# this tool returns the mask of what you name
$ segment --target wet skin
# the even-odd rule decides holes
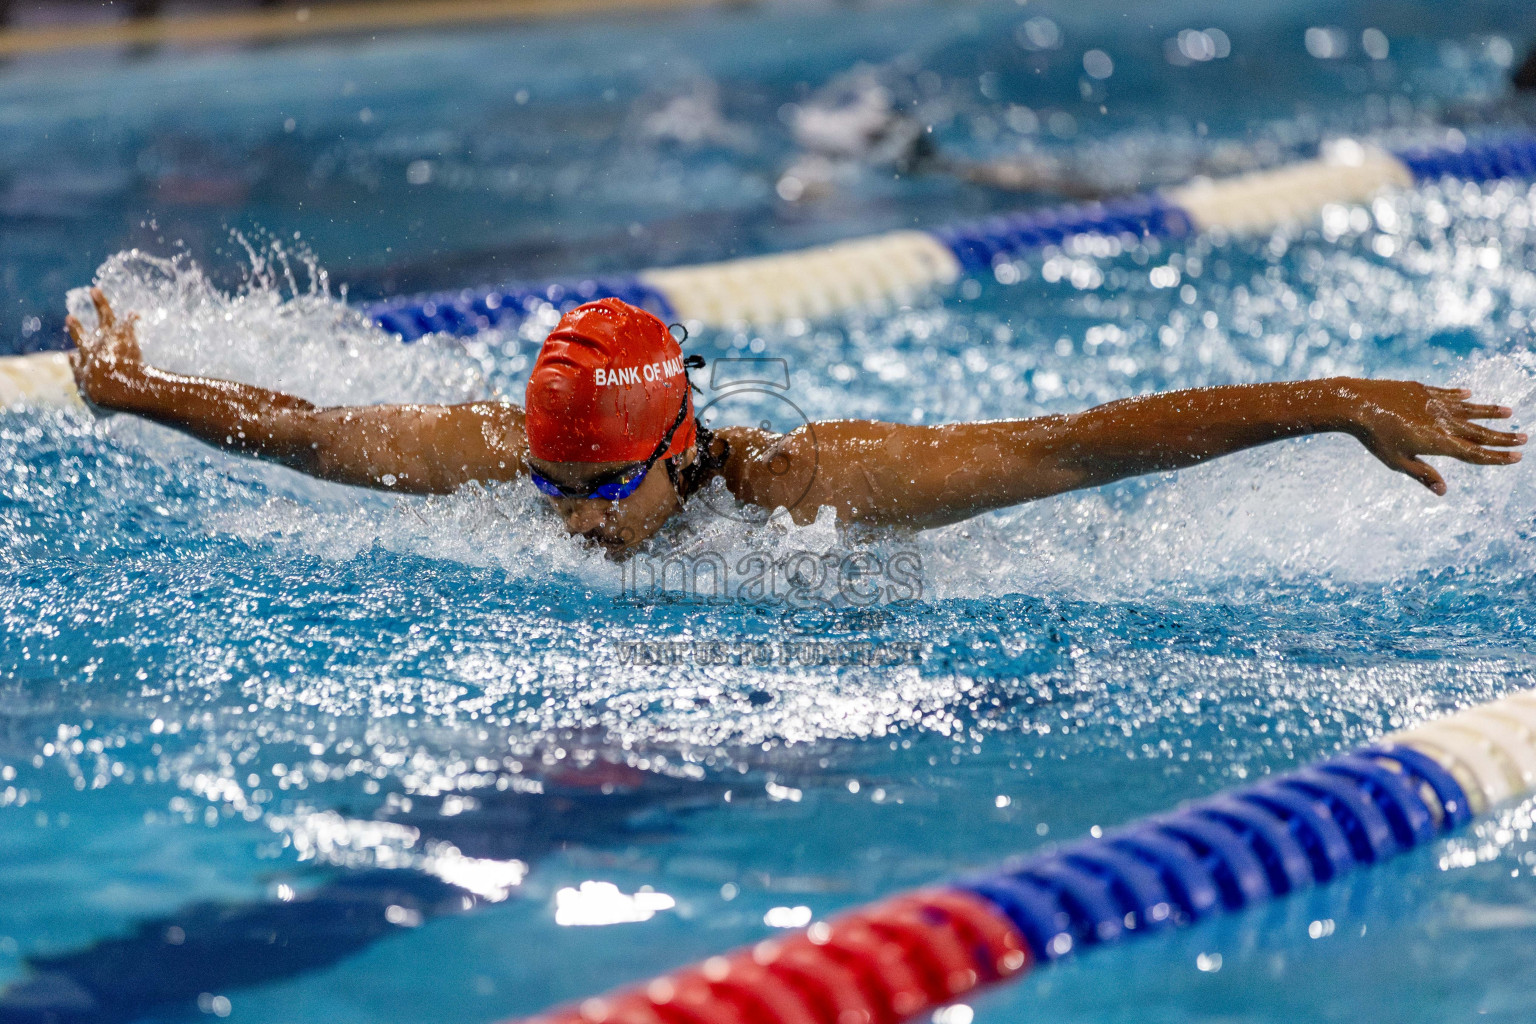
[[[1444,478],[1422,458],[1439,455],[1482,466],[1518,463],[1526,434],[1496,430],[1474,421],[1510,418],[1509,407],[1471,402],[1471,391],[1406,381],[1343,378],[1211,387],[1122,399],[1075,414],[931,426],[856,420],[824,421],[781,435],[754,428],[729,426],[717,432],[731,447],[719,475],[737,500],[769,509],[785,508],[799,525],[813,521],[822,505],[833,508],[841,521],[918,530],[958,522],[983,512],[1147,473],[1175,470],[1272,441],[1318,433],[1347,432],[1390,469],[1409,475],[1439,496],[1447,493]],[[71,356],[78,387],[97,408],[135,413],[234,452],[269,459],[323,479],[403,493],[449,493],[469,482],[510,481],[533,466],[554,482],[578,488],[624,463],[549,463],[528,455],[521,407],[507,402],[321,408],[294,396],[240,383],[169,373],[143,363],[131,316],[119,320],[99,289],[91,290],[100,326],[89,330],[72,316],[65,321],[78,349]],[[569,530],[620,557],[652,536],[682,505],[663,466],[657,465],[630,497],[614,502],[597,499],[549,499]]]
[[[640,486],[627,498],[616,501],[594,498],[546,498],[572,535],[581,536],[601,546],[616,557],[632,549],[659,530],[670,517],[682,510],[682,503],[663,465],[659,462],[650,468]],[[527,456],[526,464],[542,476],[566,489],[579,492],[595,481],[617,470],[641,467],[632,463],[569,463],[551,462]],[[689,465],[697,456],[696,447],[690,447],[676,460],[679,467]]]

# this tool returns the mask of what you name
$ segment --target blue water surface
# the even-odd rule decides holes
[[[1437,500],[1339,435],[1271,446],[1190,471],[1060,497],[918,536],[878,536],[747,520],[717,493],[698,503],[627,568],[573,544],[522,483],[421,500],[360,492],[236,458],[129,418],[21,410],[0,416],[0,985],[0,1020],[22,1019],[22,997],[93,1020],[491,1022],[638,979],[841,909],[1304,763],[1432,715],[1532,684],[1534,490],[1527,470],[1443,466],[1452,492]],[[920,100],[944,149],[977,157],[1036,149],[1141,185],[1175,180],[1213,162],[1260,166],[1306,155],[1341,134],[1392,143],[1524,125],[1502,84],[1530,31],[1519,3],[1172,7],[1006,3],[773,6],[250,49],[20,60],[0,70],[1,331],[11,349],[57,346],[65,291],[98,279],[122,307],[141,311],[145,353],[164,366],[278,386],[325,403],[517,396],[552,310],[502,334],[401,346],[347,310],[347,297],[752,254],[1044,201],[870,168],[820,202],[786,203],[774,187],[793,150],[781,110],[863,61]],[[696,332],[688,347],[710,360],[781,360],[790,389],[710,387],[724,420],[867,416],[922,423],[1054,413],[1153,389],[1352,373],[1466,383],[1528,424],[1536,407],[1536,191],[1523,181],[1469,187],[1445,181],[1258,238],[1069,243],[899,308],[763,329]],[[1425,850],[1273,906],[1067,960],[969,1004],[979,1021],[1528,1021],[1536,895],[1528,803]],[[637,569],[718,559],[739,579],[753,558],[801,569],[767,596],[728,587],[717,601],[636,587]],[[853,554],[882,566],[873,603],[836,596],[837,569]],[[1231,56],[1176,63],[1178,32],[1218,27]],[[1107,80],[1085,76],[1081,56],[1096,47],[1114,58]],[[1342,57],[1312,56],[1308,28],[1345,41]],[[1365,52],[1367,27],[1385,35],[1388,56]]]

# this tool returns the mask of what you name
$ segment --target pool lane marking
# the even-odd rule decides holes
[[[323,4],[317,6],[190,17],[161,17],[98,24],[0,29],[0,57],[84,49],[168,44],[207,45],[300,38],[326,35],[448,27],[502,21],[541,20],[583,15],[676,10],[724,5],[728,0],[419,0],[394,0],[390,2]]]
[[[1196,230],[1249,234],[1312,218],[1331,204],[1363,204],[1388,187],[1409,187],[1415,182],[1412,173],[1402,161],[1386,151],[1347,140],[1334,146],[1327,157],[1219,180],[1203,180],[1165,192],[1171,204],[1187,212]]]
[[[859,308],[878,309],[951,284],[964,275],[982,276],[1027,253],[1086,234],[1177,239],[1198,232],[1254,233],[1311,217],[1333,204],[1359,204],[1384,190],[1453,177],[1474,182],[1509,177],[1536,178],[1536,136],[1496,136],[1472,142],[1391,153],[1346,139],[1334,144],[1322,159],[1105,203],[1033,209],[929,231],[905,230],[793,251],[699,265],[652,269],[631,275],[472,289],[387,299],[362,310],[384,330],[410,342],[433,332],[465,336],[515,321],[548,304],[562,308],[612,295],[666,316],[714,327],[816,319]],[[0,410],[18,404],[65,404],[77,400],[66,363],[56,358],[0,357]]]
[[[556,1008],[521,1024],[897,1024],[1074,951],[1194,922],[1222,909],[1237,910],[1331,881],[1344,872],[1436,841],[1498,805],[1536,794],[1536,691],[1527,691],[1387,735],[1372,745],[1059,848],[1050,847],[954,884],[892,897],[637,985]]]
[[[791,252],[741,258],[719,263],[641,271],[637,280],[663,295],[677,316],[712,326],[739,321],[762,323],[782,322],[794,318],[819,319],[847,309],[911,299],[958,279],[961,267],[950,249],[928,232],[910,230],[851,240]]]
[[[1536,136],[1496,135],[1470,142],[1455,136],[1446,145],[1392,153],[1350,139],[1334,141],[1321,158],[1214,181],[1196,181],[1182,187],[1098,203],[1032,209],[926,231],[903,231],[800,250],[707,264],[646,270],[632,276],[471,289],[389,299],[365,309],[383,328],[409,341],[433,332],[467,336],[517,319],[547,303],[562,307],[609,294],[706,327],[766,325],[860,309],[886,308],[965,276],[986,277],[1014,259],[1080,235],[1173,239],[1196,233],[1253,234],[1314,218],[1330,205],[1359,205],[1386,190],[1453,177],[1475,182],[1507,177],[1536,177]]]

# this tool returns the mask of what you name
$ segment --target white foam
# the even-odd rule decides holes
[[[216,288],[197,264],[183,257],[161,258],[135,250],[112,255],[99,270],[96,279],[120,317],[136,311],[140,316],[138,332],[146,360],[169,370],[241,381],[282,390],[327,405],[414,401],[453,402],[485,397],[489,391],[483,372],[462,346],[439,338],[404,347],[330,292],[325,273],[305,254],[293,255],[274,243],[260,249],[247,243],[250,265],[245,284],[231,295]],[[96,323],[87,290],[79,287],[68,292],[68,309],[90,328]]]
[[[1332,436],[1280,443],[1158,479],[1149,486],[1066,495],[1006,512],[975,525],[964,524],[926,535],[923,550],[936,597],[980,597],[1010,590],[1089,598],[1137,596],[1179,587],[1199,591],[1229,582],[1246,584],[1223,590],[1222,597],[1264,601],[1263,580],[1314,577],[1361,583],[1410,580],[1418,574],[1460,567],[1498,575],[1529,574],[1534,562],[1523,539],[1536,503],[1536,482],[1523,464],[1512,468],[1468,466],[1448,459],[1431,459],[1450,483],[1447,497],[1437,497],[1409,478],[1388,470],[1351,438]],[[1536,359],[1522,353],[1476,360],[1455,378],[1485,399],[1513,405],[1518,423],[1536,419]]]
[[[1409,193],[1378,203],[1366,228],[1345,216],[1333,238],[1305,232],[1239,245],[1199,239],[1177,254],[1181,280],[1199,287],[1187,296],[1155,285],[1142,267],[1176,261],[1155,251],[1134,267],[1135,280],[1115,280],[1133,263],[1117,250],[1068,249],[1042,258],[1066,262],[1048,299],[1099,312],[1053,340],[989,313],[932,304],[809,330],[803,323],[758,336],[769,353],[792,357],[794,399],[811,419],[859,415],[930,422],[1056,411],[1163,386],[1347,372],[1387,364],[1390,375],[1469,384],[1480,399],[1513,405],[1520,425],[1536,416],[1536,363],[1525,344],[1536,281],[1521,254],[1536,251],[1532,193],[1500,186]],[[1092,598],[1137,596],[1177,588],[1261,601],[1264,580],[1315,578],[1383,584],[1459,567],[1494,577],[1529,573],[1533,561],[1522,541],[1535,499],[1527,468],[1479,468],[1440,460],[1452,490],[1442,499],[1380,465],[1353,440],[1336,436],[1280,443],[1165,477],[1051,499],[909,538],[853,539],[825,518],[803,529],[782,518],[751,526],[697,501],[654,542],[653,555],[717,553],[732,566],[754,554],[918,551],[924,599],[976,598],[1016,593]],[[547,317],[510,336],[465,344],[440,338],[402,347],[328,293],[322,272],[273,248],[253,253],[250,280],[233,295],[221,293],[191,262],[124,252],[104,264],[99,279],[121,311],[140,310],[145,354],[162,366],[280,386],[320,402],[457,401],[494,392],[517,394],[531,341],[548,326]],[[473,487],[443,499],[397,498],[326,485],[228,456],[232,472],[262,478],[276,496],[259,501],[215,501],[209,524],[222,532],[342,561],[374,548],[501,569],[513,579],[574,581],[600,595],[622,591],[621,569],[568,536],[527,484]],[[116,436],[167,458],[209,457],[207,449],[119,417]],[[1438,339],[1448,330],[1468,330],[1484,352],[1450,360]],[[1227,284],[1212,267],[1258,262],[1249,279]],[[750,339],[725,335],[716,342],[733,353]],[[1396,260],[1381,259],[1382,238],[1399,247]],[[84,292],[75,291],[70,308],[88,316]],[[1068,285],[1079,262],[1096,272]],[[755,410],[750,397],[732,411]]]

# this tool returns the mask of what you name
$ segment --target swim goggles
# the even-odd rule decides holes
[[[668,449],[676,432],[685,420],[689,407],[689,398],[686,387],[681,405],[674,421],[649,458],[642,463],[616,469],[603,474],[586,484],[573,487],[557,484],[530,468],[530,478],[535,487],[546,496],[558,499],[597,499],[616,501],[630,497],[638,488],[649,471]]]

